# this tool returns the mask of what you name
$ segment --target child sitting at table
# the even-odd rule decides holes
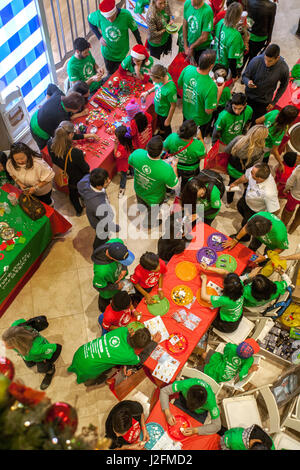
[[[278,193],[278,197],[281,198],[285,198],[288,196],[287,195],[284,191],[286,183],[288,179],[291,175],[297,164],[297,153],[295,152],[286,152],[283,156],[283,161],[284,169],[285,170],[281,171],[279,164],[276,169],[275,181],[277,185]]]
[[[135,269],[134,273],[130,279],[134,285],[136,293],[135,298],[137,302],[141,301],[144,296],[146,304],[152,304],[156,302],[149,294],[153,287],[158,286],[158,291],[159,299],[164,299],[163,286],[163,276],[167,271],[164,261],[160,259],[158,255],[152,252],[147,252],[142,255],[140,259],[140,263]]]
[[[125,192],[127,177],[127,173],[129,169],[128,159],[133,150],[131,134],[130,133],[126,126],[121,125],[115,129],[115,136],[114,155],[116,159],[116,166],[117,172],[121,173],[119,192],[119,198],[123,196]]]
[[[201,298],[210,304],[214,307],[221,307],[216,318],[213,323],[213,326],[220,331],[230,333],[235,331],[238,327],[242,319],[244,298],[243,295],[243,285],[238,275],[234,273],[230,273],[226,270],[221,268],[215,268],[207,266],[205,263],[201,263],[201,267],[207,271],[222,275],[225,275],[223,287],[223,294],[219,296],[208,295],[206,290],[207,284],[207,276],[204,274],[200,276],[202,281],[201,292]]]
[[[238,375],[240,381],[253,371],[258,369],[258,365],[253,365],[253,355],[257,353],[260,349],[258,343],[253,338],[249,338],[237,345],[232,343],[227,343],[224,349],[223,353],[212,351],[202,353],[202,358],[205,360],[204,373],[214,379],[217,383],[229,381]]]
[[[246,280],[243,294],[244,296],[244,307],[259,307],[265,305],[271,301],[277,298],[285,292],[288,286],[287,282],[285,280],[273,282],[265,276],[261,274],[258,274],[247,283]]]
[[[132,142],[134,149],[145,149],[148,142],[149,142],[153,135],[152,123],[153,119],[151,115],[146,112],[144,113],[139,110],[138,105],[137,106],[133,99],[127,106],[126,109],[127,114],[130,119],[129,125],[132,138]]]
[[[198,421],[202,423],[206,420],[207,412],[210,412],[211,422],[198,427],[190,427],[182,429],[182,434],[187,437],[194,434],[203,435],[216,434],[221,428],[220,411],[216,403],[215,395],[208,383],[201,379],[193,378],[177,381],[172,384],[162,388],[160,392],[160,401],[162,410],[165,414],[167,422],[171,426],[176,424],[176,419],[172,414],[169,407],[169,396],[179,391],[179,400],[175,400],[174,404],[188,414]]]
[[[102,327],[106,330],[110,331],[118,328],[123,326],[127,326],[129,323],[134,321],[140,318],[138,313],[132,304],[131,296],[125,291],[119,290],[112,298],[110,304],[106,307],[103,318]],[[100,317],[102,317],[102,313],[98,320],[100,324]]]

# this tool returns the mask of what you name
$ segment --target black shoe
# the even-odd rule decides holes
[[[36,362],[34,361],[24,361],[26,366],[29,368],[32,368],[35,364],[36,366]]]
[[[81,216],[83,212],[83,207],[80,211],[76,211],[76,216],[79,217]]]
[[[43,390],[47,389],[51,383],[54,376],[55,370],[55,366],[53,366],[53,368],[50,373],[47,373],[44,378],[40,386],[40,389]]]

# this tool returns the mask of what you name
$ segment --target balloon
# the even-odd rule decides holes
[[[62,431],[69,430],[71,433],[71,435],[74,435],[76,431],[78,423],[78,419],[76,410],[70,405],[66,403],[62,402],[57,402],[50,406],[46,413],[45,422],[48,424],[58,425],[59,430]]]
[[[8,378],[10,380],[12,380],[14,376],[15,371],[14,370],[14,366],[13,364],[8,358],[0,356],[0,374],[2,374]]]

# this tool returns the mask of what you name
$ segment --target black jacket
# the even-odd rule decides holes
[[[248,15],[254,22],[253,26],[251,27],[250,32],[258,36],[267,36],[267,42],[271,41],[272,34],[276,12],[276,4],[268,0],[247,0],[247,7]]]
[[[88,163],[85,161],[83,153],[81,149],[73,148],[71,154],[72,162],[69,157],[66,170],[68,176],[69,184],[70,186],[77,187],[77,183],[87,174],[89,173],[90,169]],[[65,164],[66,155],[62,158],[58,157],[51,151],[52,139],[50,139],[47,144],[48,148],[48,151],[53,163],[60,168],[64,170]]]

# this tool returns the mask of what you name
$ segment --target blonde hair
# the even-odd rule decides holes
[[[246,135],[242,136],[234,145],[232,148],[231,153],[233,156],[237,156],[242,149],[248,145],[247,160],[245,166],[246,168],[250,162],[255,149],[263,149],[265,146],[265,140],[268,135],[268,130],[266,126],[262,125],[255,125],[248,131]]]
[[[234,2],[227,8],[225,16],[224,21],[225,26],[235,28],[239,21],[242,13],[243,9],[241,4],[237,2]]]
[[[62,121],[56,130],[52,141],[51,150],[56,156],[63,159],[67,152],[72,146],[72,140],[69,135],[74,132],[74,124],[69,121]]]
[[[36,330],[28,329],[21,325],[13,326],[7,329],[2,335],[2,340],[6,343],[8,347],[15,349],[23,356],[26,356],[29,352],[32,346],[34,339],[40,334]]]

